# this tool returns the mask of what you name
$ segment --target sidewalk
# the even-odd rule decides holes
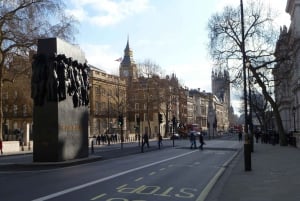
[[[244,154],[243,149],[239,154],[229,165],[227,169],[211,191],[205,201],[300,201],[300,149],[289,146],[283,147],[279,145],[274,146],[270,144],[260,144],[254,143],[254,151],[251,156],[252,171],[245,171],[244,158]]]

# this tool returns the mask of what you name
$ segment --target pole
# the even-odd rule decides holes
[[[296,118],[295,120],[296,113],[296,109],[297,108],[293,107],[293,111],[294,125],[294,132],[296,132]]]
[[[252,93],[251,88],[250,71],[251,64],[248,60],[249,64],[248,69],[248,83],[249,99],[249,117],[248,121],[250,133],[250,137],[251,151],[252,153],[254,150],[254,134],[253,129],[252,112]]]
[[[242,51],[243,69],[243,74],[244,102],[244,112],[245,117],[244,122],[245,122],[244,129],[245,134],[244,151],[244,157],[245,167],[245,171],[251,171],[251,147],[250,140],[248,134],[248,123],[247,118],[248,114],[247,107],[247,85],[246,78],[246,59],[245,46],[244,19],[243,0],[240,0],[241,18],[241,22],[242,42],[241,47]]]
[[[247,135],[248,133],[248,125],[247,118],[248,114],[247,107],[247,86],[246,79],[247,81],[246,70],[246,60],[245,45],[245,41],[244,24],[244,19],[243,4],[243,0],[240,0],[241,12],[241,22],[242,30],[241,28],[242,36],[242,45],[241,43],[242,52],[243,70],[243,80],[244,98],[244,106],[245,118],[244,122],[245,126],[244,130]]]

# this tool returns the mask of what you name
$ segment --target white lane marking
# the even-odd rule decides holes
[[[214,176],[205,187],[200,194],[196,200],[197,201],[205,201],[209,193],[212,189],[218,180],[223,174],[226,169],[226,167],[238,154],[240,150],[238,150],[225,162],[223,164],[216,174]]]
[[[103,178],[93,181],[80,185],[70,188],[54,193],[49,195],[45,196],[32,200],[33,201],[43,201],[51,199],[57,197],[61,196],[68,193],[82,189],[96,184],[109,180],[123,175],[136,171],[152,166],[168,161],[178,158],[188,155],[197,151],[200,152],[197,150],[189,152],[183,154],[166,159],[148,164],[138,167],[131,169]]]

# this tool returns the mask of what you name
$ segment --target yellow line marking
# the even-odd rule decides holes
[[[119,172],[115,174],[102,178],[95,180],[76,186],[71,187],[42,197],[37,198],[31,201],[44,201],[48,200],[65,195],[66,194],[86,188],[93,185],[119,177],[127,174],[132,173],[136,171],[144,169],[159,164],[169,161],[197,152],[199,152],[199,150],[194,150],[196,151],[185,152],[187,153],[182,154],[172,157],[168,158],[158,161],[143,165],[138,167],[132,168],[129,169],[122,172]]]
[[[127,186],[127,184],[125,184],[123,185],[116,188],[117,189],[121,189]]]
[[[151,172],[149,175],[151,176],[156,174],[156,172]]]
[[[143,177],[140,177],[134,180],[135,182],[139,181],[143,179]]]
[[[102,194],[101,194],[89,200],[95,201],[94,200],[104,197],[106,194],[104,193]]]

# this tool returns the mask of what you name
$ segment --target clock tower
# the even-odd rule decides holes
[[[129,81],[133,81],[131,80],[137,79],[137,67],[133,59],[133,56],[132,51],[129,46],[129,39],[128,37],[126,46],[124,50],[124,56],[121,62],[119,69],[120,76],[121,78],[125,78]]]

